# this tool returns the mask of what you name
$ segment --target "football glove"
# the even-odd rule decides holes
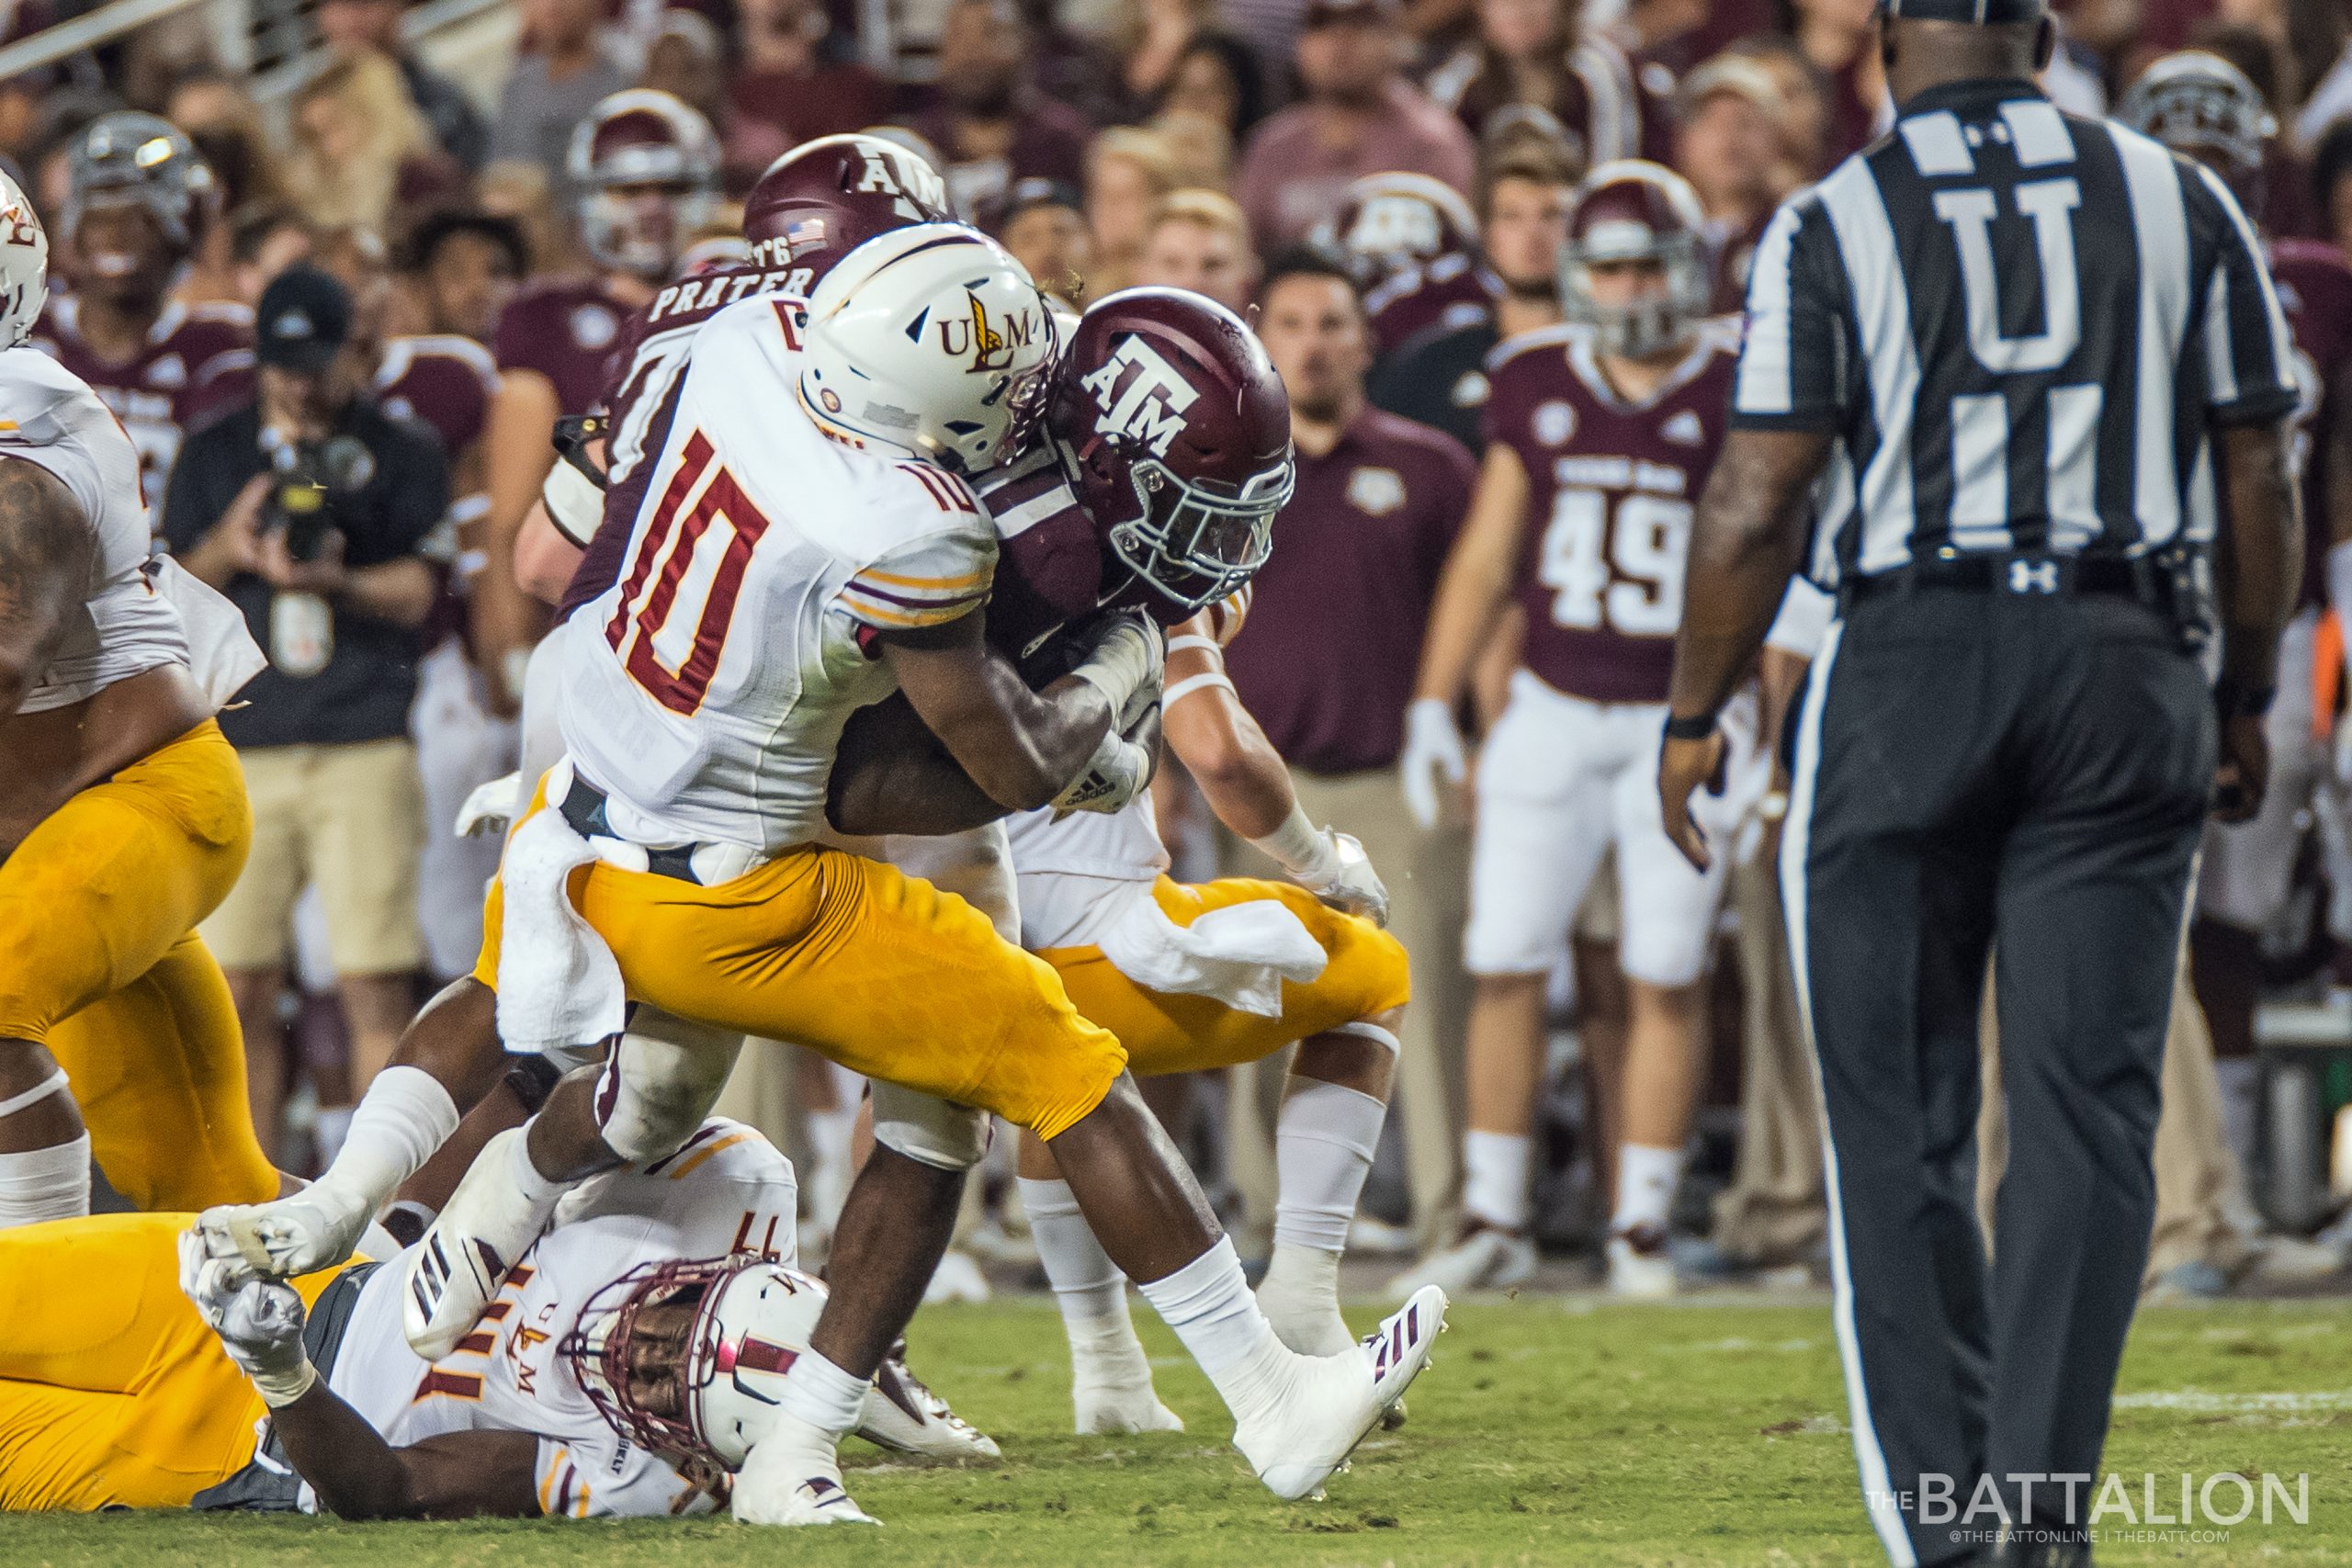
[[[302,1342],[305,1314],[300,1298],[291,1287],[276,1280],[252,1280],[232,1286],[225,1261],[209,1257],[198,1233],[192,1228],[178,1236],[181,1288],[221,1341],[225,1351],[255,1385],[266,1405],[277,1409],[300,1397],[317,1380]]]
[[[1403,788],[1408,808],[1418,825],[1426,831],[1437,827],[1443,810],[1440,783],[1459,788],[1467,778],[1467,759],[1450,704],[1437,698],[1419,698],[1408,705],[1401,767]]]

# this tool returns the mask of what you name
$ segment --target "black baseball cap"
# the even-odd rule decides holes
[[[1885,16],[1905,20],[1935,20],[1983,26],[2009,25],[2041,21],[2047,12],[2043,0],[1882,0]]]
[[[280,273],[265,288],[256,309],[256,359],[259,365],[309,374],[323,371],[351,337],[354,301],[346,289],[334,276],[312,265],[296,265]]]

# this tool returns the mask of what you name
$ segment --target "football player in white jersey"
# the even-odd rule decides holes
[[[401,1268],[363,1259],[288,1281],[234,1281],[177,1214],[113,1215],[0,1235],[0,1271],[47,1284],[0,1303],[0,1511],[85,1510],[117,1506],[322,1511],[354,1518],[512,1516],[663,1517],[708,1512],[726,1500],[726,1471],[743,1457],[739,1425],[804,1344],[824,1289],[797,1272],[792,1167],[754,1129],[713,1119],[669,1160],[623,1168],[573,1194],[561,1224],[516,1264],[477,1333],[438,1361],[416,1356],[400,1329]],[[893,1383],[869,1396],[860,1433],[893,1448],[912,1389]],[[211,1334],[199,1325],[169,1283],[175,1274]]]
[[[0,175],[0,1227],[87,1212],[93,1155],[117,1190],[139,1207],[187,1209],[273,1197],[279,1182],[254,1137],[247,1104],[242,1041],[223,976],[194,929],[236,882],[252,829],[240,765],[211,716],[263,663],[234,607],[167,561],[153,562],[137,452],[117,420],[79,377],[27,343],[46,295],[47,237],[22,191]]]
[[[983,639],[997,536],[961,479],[1016,450],[1045,385],[1054,331],[1046,306],[1019,265],[967,229],[925,224],[871,240],[831,273],[806,306],[747,299],[703,329],[617,583],[582,611],[590,635],[565,640],[567,751],[510,840],[478,977],[497,987],[500,1033],[511,1050],[620,1038],[603,1069],[560,1085],[527,1132],[488,1147],[408,1266],[410,1342],[430,1352],[459,1343],[572,1181],[673,1148],[715,1097],[744,1034],[800,1041],[876,1081],[877,1147],[844,1206],[832,1264],[861,1282],[857,1303],[831,1302],[734,1487],[738,1517],[798,1525],[863,1519],[842,1488],[833,1450],[944,1248],[963,1173],[977,1160],[988,1110],[1044,1136],[1115,1259],[1193,1351],[1237,1416],[1236,1443],[1279,1495],[1317,1487],[1416,1375],[1442,1321],[1441,1292],[1410,1302],[1368,1347],[1315,1359],[1283,1348],[1251,1296],[1232,1249],[1135,1089],[1116,1039],[1078,1017],[1051,971],[1002,941],[981,915],[922,881],[819,842],[839,737],[852,712],[899,691],[980,790],[1003,807],[1107,806],[1130,797],[1150,759],[1129,736],[1158,697],[1159,637],[1141,618],[1113,618],[1071,674],[1037,694]]]

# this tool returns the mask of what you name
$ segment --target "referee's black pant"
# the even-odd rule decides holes
[[[2151,1156],[2177,943],[2216,756],[2215,725],[2204,675],[2159,615],[2131,599],[1925,588],[1862,599],[1833,629],[1815,667],[1803,717],[1781,867],[1792,950],[1819,1064],[1826,1111],[1837,1325],[1865,1501],[1894,1563],[1963,1560],[2005,1522],[1977,1488],[1989,1476],[2016,1519],[2030,1485],[2034,1528],[2061,1523],[2065,1483],[2008,1480],[2097,1472],[2116,1371],[2146,1255],[2154,1203]],[[1981,1082],[1978,1020],[1989,959],[1996,949],[1998,1021],[2010,1136],[1988,1272],[1974,1214],[1974,1138]],[[2075,1520],[2086,1519],[2096,1485],[2075,1486]]]

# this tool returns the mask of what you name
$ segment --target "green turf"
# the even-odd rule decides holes
[[[1414,1391],[1408,1428],[1368,1444],[1323,1504],[1280,1506],[1261,1493],[1229,1450],[1213,1393],[1153,1324],[1145,1325],[1166,1397],[1193,1431],[1148,1438],[1081,1440],[1067,1436],[1067,1365],[1051,1308],[1032,1304],[933,1309],[915,1326],[917,1364],[1012,1456],[1000,1471],[918,1472],[855,1460],[850,1485],[887,1528],[781,1536],[716,1522],[358,1526],[311,1519],[119,1516],[0,1520],[0,1562],[146,1568],[361,1563],[500,1568],[757,1563],[1123,1568],[1126,1565],[1758,1564],[1881,1562],[1860,1510],[1828,1311],[1821,1306],[1717,1304],[1576,1311],[1532,1299],[1458,1307],[1435,1368]],[[2160,1507],[2184,1471],[2310,1475],[2310,1524],[2239,1525],[2225,1544],[2102,1544],[2101,1562],[2336,1563],[2352,1554],[2352,1319],[2335,1303],[2154,1309],[2143,1315],[2128,1360],[2108,1465],[2122,1473],[2160,1472]],[[2259,1394],[2307,1395],[2265,1405]]]

